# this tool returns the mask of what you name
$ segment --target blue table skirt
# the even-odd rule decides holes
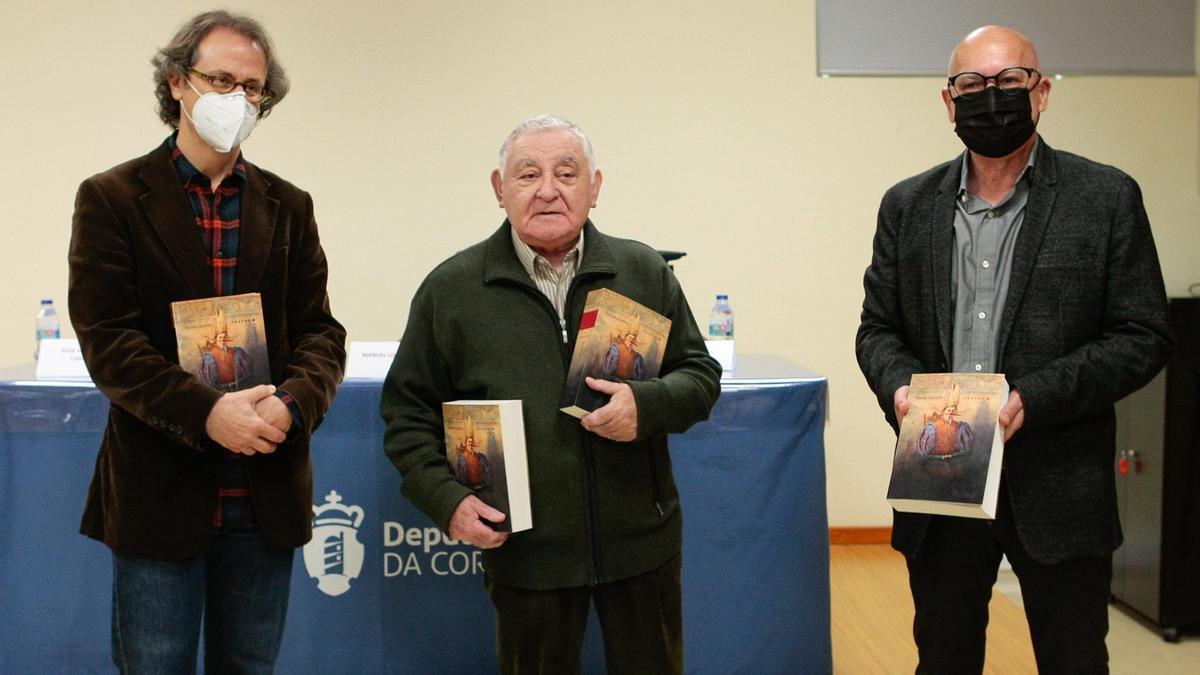
[[[832,670],[824,454],[825,380],[815,379],[763,387],[726,387],[710,420],[669,441],[684,514],[684,619],[686,671],[697,673],[826,673]],[[382,453],[378,382],[346,382],[313,443],[314,506],[323,507],[335,491],[343,507],[362,509],[341,520],[360,521],[356,528],[318,519],[318,537],[297,554],[288,619],[278,670],[282,673],[495,673],[492,610],[483,588],[477,553],[466,545],[445,543],[430,521],[400,496],[398,475]],[[109,643],[111,564],[107,548],[76,533],[108,403],[95,388],[0,383],[0,628],[0,673],[69,673],[112,672]],[[587,643],[585,672],[603,672],[603,658],[594,616]],[[325,552],[340,554],[340,576],[324,573]]]

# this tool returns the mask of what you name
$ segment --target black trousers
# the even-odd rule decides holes
[[[1108,656],[1105,640],[1108,629],[1108,604],[1112,572],[1112,554],[1043,565],[1032,558],[1022,545],[1014,527],[1005,488],[1002,484],[996,521],[933,516],[919,551],[907,560],[915,608],[914,635],[919,654],[918,673],[983,673],[988,606],[1002,554],[1007,555],[1019,582],[1039,673],[1108,673]]]
[[[498,584],[485,575],[485,585],[496,609],[496,633],[497,659],[501,673],[519,675],[580,673],[582,645],[590,603],[594,601],[602,632],[608,673],[659,674],[683,673],[681,593],[681,555],[677,554],[657,569],[634,577],[600,585],[550,590],[532,590]]]

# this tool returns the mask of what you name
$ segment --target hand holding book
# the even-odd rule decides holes
[[[661,368],[671,324],[670,319],[616,292],[602,288],[588,292],[560,405],[562,412],[581,419],[590,413],[597,412],[609,403],[609,390],[593,384],[595,380],[607,380],[613,383],[650,380],[657,376]],[[622,432],[619,438],[595,432],[614,440],[633,440],[636,435],[636,422],[631,434]]]
[[[999,413],[999,422],[1004,428],[1003,442],[1007,442],[1023,424],[1025,416],[1023,406],[1023,401],[1018,390],[1010,390],[1007,401]],[[907,397],[910,385],[903,385],[894,393],[894,403],[896,418],[898,423],[902,421],[910,406]]]
[[[897,389],[894,395],[894,410],[898,427],[902,422],[910,407],[910,404],[907,399],[910,385],[903,385]]]
[[[637,412],[636,403],[631,387],[625,383],[587,377],[586,382],[588,387],[609,397],[609,402],[580,418],[583,428],[604,438],[620,442],[627,442],[635,440],[637,432]]]
[[[447,527],[451,536],[482,548],[494,548],[503,544],[509,532],[518,532],[532,528],[532,522],[522,406],[521,400],[459,400],[443,403],[443,422],[447,460],[455,480],[474,491],[456,506]]]
[[[1023,406],[1023,401],[1018,390],[1012,389],[1009,393],[1007,401],[999,413],[999,422],[1004,428],[1003,442],[1007,443],[1014,433],[1022,427],[1025,417]]]
[[[482,549],[496,548],[504,544],[510,534],[506,532],[495,531],[488,523],[499,523],[507,519],[504,513],[488,505],[474,495],[468,495],[455,509],[448,526],[449,534],[455,539],[466,542]]]

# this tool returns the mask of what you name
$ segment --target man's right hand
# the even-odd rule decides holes
[[[254,407],[260,400],[273,395],[275,389],[274,385],[259,385],[250,389],[225,394],[219,399],[210,412],[205,425],[206,432],[213,441],[232,451],[248,455],[274,452],[278,444],[286,440],[286,434],[265,421],[255,412]]]
[[[904,417],[910,408],[910,404],[907,400],[907,396],[909,389],[909,385],[904,385],[897,389],[894,395],[894,409],[897,425],[901,424]]]
[[[474,495],[469,495],[456,507],[449,524],[449,533],[452,538],[469,543],[481,549],[497,548],[505,542],[509,534],[495,531],[480,519],[498,523],[505,519],[505,514],[491,507]]]

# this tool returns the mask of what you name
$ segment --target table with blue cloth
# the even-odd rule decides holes
[[[829,562],[823,435],[826,412],[826,381],[780,358],[748,356],[722,380],[722,393],[709,419],[669,441],[684,517],[683,598],[686,670],[690,673],[831,673]],[[493,612],[484,589],[479,553],[468,545],[451,541],[400,495],[398,475],[382,451],[383,424],[379,416],[380,381],[346,381],[313,441],[314,487],[314,540],[297,552],[287,623],[277,670],[282,673],[495,673]],[[78,526],[109,402],[88,383],[52,383],[21,380],[17,368],[0,375],[0,673],[113,673],[110,657],[111,557],[107,548],[78,534]],[[603,654],[594,615],[585,646],[585,672],[603,673]]]

